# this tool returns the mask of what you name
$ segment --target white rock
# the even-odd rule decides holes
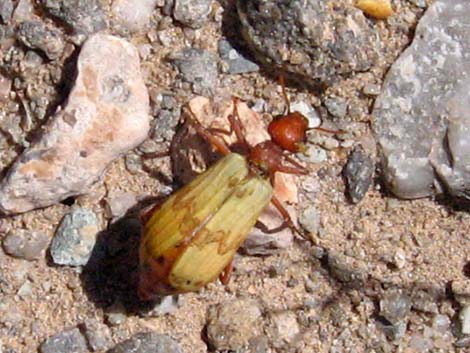
[[[58,110],[45,127],[42,137],[28,148],[11,168],[0,184],[0,211],[9,214],[19,213],[54,204],[70,196],[86,193],[89,187],[99,179],[110,162],[142,142],[147,136],[149,129],[149,102],[148,93],[141,75],[138,52],[134,46],[122,39],[108,35],[97,34],[90,37],[83,46],[77,62],[77,78],[64,108]]]
[[[461,322],[461,330],[462,334],[470,334],[470,307],[469,305],[465,305],[461,310],[459,314],[459,318]]]
[[[142,0],[138,1],[130,0],[114,0],[112,7],[112,12],[116,20],[126,27],[129,31],[134,32],[144,29],[148,23],[151,15],[157,3],[157,0]]]

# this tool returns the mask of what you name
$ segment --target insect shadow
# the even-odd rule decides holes
[[[156,303],[143,302],[138,299],[137,292],[139,257],[139,246],[141,230],[140,212],[146,207],[165,200],[166,196],[145,198],[128,210],[126,214],[113,222],[104,230],[98,233],[97,240],[88,263],[84,266],[81,276],[82,285],[87,296],[96,306],[105,309],[118,303],[123,306],[127,313],[141,313],[151,309]]]

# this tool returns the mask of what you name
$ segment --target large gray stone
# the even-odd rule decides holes
[[[440,0],[431,5],[418,25],[413,42],[394,64],[387,75],[382,94],[376,100],[374,110],[374,129],[378,140],[386,183],[391,191],[400,198],[420,198],[446,191],[455,196],[470,198],[470,72],[470,3],[465,0]]]

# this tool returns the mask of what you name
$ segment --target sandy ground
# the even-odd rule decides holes
[[[209,306],[231,299],[243,297],[255,298],[260,302],[265,313],[288,310],[296,313],[301,333],[297,340],[277,350],[288,352],[391,352],[409,349],[412,338],[423,333],[425,326],[432,326],[433,313],[413,309],[408,316],[408,329],[398,345],[386,340],[378,327],[378,302],[384,289],[399,288],[411,296],[417,290],[430,294],[429,303],[435,303],[438,312],[448,316],[456,324],[458,306],[449,290],[450,282],[467,278],[466,267],[469,260],[470,230],[467,212],[448,202],[428,199],[404,201],[391,198],[382,187],[379,178],[361,203],[353,205],[347,201],[341,171],[347,159],[347,150],[328,151],[328,161],[312,167],[313,173],[299,181],[301,192],[299,210],[310,204],[315,205],[321,215],[321,229],[311,242],[295,241],[291,247],[271,256],[262,257],[238,256],[232,282],[226,287],[216,282],[199,292],[182,295],[182,306],[172,314],[155,318],[141,318],[122,296],[132,303],[132,286],[121,285],[113,278],[107,278],[110,268],[102,264],[82,271],[53,265],[48,256],[35,262],[29,262],[11,257],[0,251],[0,305],[7,306],[11,320],[0,329],[1,342],[6,352],[34,352],[43,340],[51,335],[92,318],[105,322],[105,313],[118,299],[125,303],[127,318],[124,323],[111,327],[113,341],[117,343],[137,332],[152,330],[170,335],[181,344],[185,352],[206,352],[208,348],[202,334],[206,321],[206,313]],[[349,131],[356,141],[371,141],[368,125],[373,100],[357,93],[362,85],[372,77],[380,83],[388,66],[408,42],[421,12],[405,0],[395,1],[398,19],[408,21],[406,31],[379,22],[377,30],[387,44],[382,64],[370,73],[357,75],[332,88],[332,92],[351,92],[351,101],[363,112],[336,124]],[[212,18],[200,31],[186,30],[171,24],[164,30],[172,37],[170,46],[161,46],[141,63],[150,92],[174,92],[178,102],[185,103],[188,94],[172,88],[175,71],[164,59],[168,54],[188,44],[215,52],[217,40],[224,36],[219,23]],[[166,183],[143,171],[136,174],[127,172],[123,158],[112,163],[103,179],[91,193],[75,200],[75,204],[90,208],[100,216],[104,229],[107,222],[102,200],[109,190],[121,190],[141,195],[158,195]],[[284,104],[277,83],[261,72],[240,75],[220,75],[219,94],[232,93],[251,104],[260,98],[265,99],[270,113],[281,113]],[[0,220],[2,234],[10,229],[23,228],[45,232],[52,237],[60,220],[70,207],[63,204]],[[343,284],[334,277],[325,261],[314,256],[321,248],[329,254],[351,257],[359,266],[360,279],[349,285]],[[135,258],[130,260],[121,255],[115,259],[129,283],[135,280]],[[292,100],[300,99],[319,106],[320,98],[308,92],[287,87]],[[129,39],[138,46],[147,43],[156,30],[152,29],[144,35],[135,35]],[[454,352],[453,342],[458,336],[457,332],[451,340],[435,347],[434,352]],[[170,159],[163,158],[155,161],[170,177]],[[18,291],[27,280],[31,285],[31,293],[19,296]],[[346,343],[338,350],[331,349],[342,339]],[[130,234],[130,242],[138,242],[138,234]],[[135,257],[135,251],[131,249],[123,253]],[[213,13],[220,11],[217,3]]]

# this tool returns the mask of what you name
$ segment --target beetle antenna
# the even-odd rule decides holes
[[[290,101],[287,95],[287,93],[285,87],[285,79],[283,74],[281,73],[279,76],[279,82],[281,86],[283,96],[285,101],[286,107],[287,112],[284,114],[289,114],[291,113],[290,106]]]

